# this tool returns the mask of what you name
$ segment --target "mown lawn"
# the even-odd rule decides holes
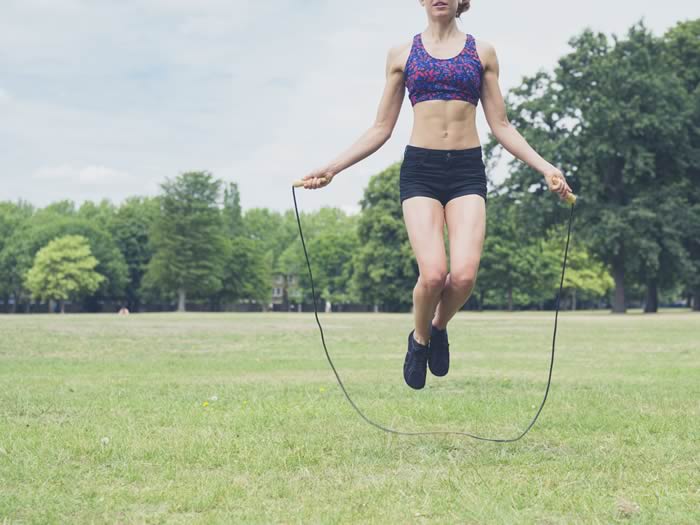
[[[611,523],[700,523],[700,314],[670,310],[656,315],[578,312],[561,314],[552,390],[540,420],[524,439],[514,444],[492,444],[455,437],[398,437],[382,433],[361,421],[342,397],[325,359],[311,314],[185,314],[0,316],[0,523]],[[453,429],[509,438],[527,425],[542,397],[547,376],[553,313],[462,313],[450,325],[452,368],[447,378],[429,377],[426,389],[416,392],[403,385],[402,366],[410,315],[364,314],[322,314],[329,348],[352,395],[372,419],[405,430]]]

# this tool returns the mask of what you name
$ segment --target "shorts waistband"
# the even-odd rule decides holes
[[[482,158],[482,146],[478,146],[464,149],[436,149],[426,148],[410,145],[412,144],[407,144],[404,153],[411,153],[426,152],[427,157],[438,158],[452,157],[473,158]]]

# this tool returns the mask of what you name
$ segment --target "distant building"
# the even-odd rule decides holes
[[[298,275],[294,274],[274,273],[272,279],[272,289],[270,309],[288,311],[292,305],[297,305],[301,297],[301,291],[298,287]]]

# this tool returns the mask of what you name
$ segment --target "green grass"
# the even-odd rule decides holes
[[[189,314],[0,316],[0,523],[700,523],[700,315],[686,312],[617,316],[606,313],[562,313],[552,388],[541,419],[524,439],[514,444],[490,444],[457,437],[397,437],[377,431],[357,417],[334,382],[311,314]],[[402,365],[411,318],[407,315],[339,314],[322,315],[329,348],[352,395],[372,419],[405,430],[462,430],[498,437],[514,436],[527,425],[540,401],[547,379],[553,313],[462,313],[449,325],[453,367],[446,378],[429,377],[425,390],[415,392],[403,384]]]

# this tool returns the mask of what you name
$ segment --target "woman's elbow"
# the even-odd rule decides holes
[[[385,124],[376,124],[373,127],[377,140],[381,141],[382,144],[389,140],[391,136],[393,131],[393,127]]]
[[[499,117],[488,122],[491,129],[493,135],[498,139],[502,136],[507,134],[513,127],[509,120],[505,117]]]

